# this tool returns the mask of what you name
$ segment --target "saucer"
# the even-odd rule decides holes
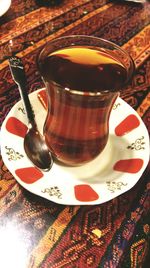
[[[9,8],[11,4],[11,0],[0,0],[0,16],[1,16],[6,13]]]
[[[54,163],[50,171],[44,172],[33,166],[25,153],[23,143],[25,134],[27,130],[27,120],[22,101],[15,104],[3,122],[1,130],[1,150],[3,161],[7,167],[19,184],[32,193],[40,196],[59,204],[72,205],[91,205],[100,204],[110,200],[124,193],[133,187],[140,178],[148,163],[149,159],[149,137],[148,132],[143,122],[135,110],[124,101],[118,97],[114,105],[110,116],[109,125],[109,137],[108,142],[104,150],[97,158],[85,165],[78,167],[67,167]],[[42,133],[43,123],[47,113],[37,95],[44,90],[41,89],[29,94],[29,97],[33,106],[38,124],[39,129]]]

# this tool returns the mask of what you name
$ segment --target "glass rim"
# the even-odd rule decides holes
[[[78,95],[99,96],[111,93],[116,93],[122,90],[120,89],[123,88],[124,88],[130,80],[132,77],[135,69],[135,65],[133,60],[129,53],[121,47],[117,45],[117,44],[113,42],[103,38],[97,37],[90,35],[67,35],[65,36],[61,36],[48,41],[46,43],[38,55],[37,62],[39,68],[39,64],[40,58],[48,46],[53,45],[53,44],[62,40],[71,39],[79,39],[83,38],[89,40],[87,39],[95,40],[99,41],[111,46],[115,49],[115,48],[128,57],[130,64],[130,73],[127,77],[125,81],[122,86],[116,90],[98,90],[98,89],[93,92],[94,91],[86,91],[74,89],[69,88],[64,86],[60,83],[53,81],[50,81],[56,84],[56,86],[63,88],[66,92],[77,95]],[[55,51],[59,50],[59,49],[67,47],[67,45],[66,45],[55,49]],[[77,46],[77,44],[75,44],[73,42],[69,44],[68,45],[69,46]],[[127,69],[123,63],[121,62],[126,70],[128,70]],[[90,44],[83,44],[86,46],[90,46]],[[105,49],[104,47],[101,48]]]

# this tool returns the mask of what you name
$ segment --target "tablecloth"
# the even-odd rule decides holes
[[[18,184],[5,165],[1,156],[0,166],[0,267],[31,268],[54,268],[58,267],[77,268],[113,268],[117,267],[123,268],[148,267],[148,259],[150,246],[149,242],[150,224],[150,176],[148,166],[139,181],[132,189],[108,202],[99,205],[81,206],[67,206],[57,204],[37,196],[27,191]],[[137,111],[143,120],[149,132],[150,130],[150,25],[150,5],[147,1],[143,4],[130,2],[98,0],[59,1],[59,4],[46,6],[39,5],[38,1],[30,0],[23,1],[17,0],[12,0],[10,8],[0,19],[0,120],[1,124],[12,107],[20,98],[17,87],[12,78],[9,70],[7,58],[10,53],[10,39],[13,43],[13,49],[23,61],[27,75],[29,89],[30,93],[44,86],[37,69],[36,58],[45,42],[60,36],[75,34],[82,34],[95,36],[107,39],[117,44],[126,50],[133,57],[136,67],[135,75],[130,83],[121,94],[122,98]]]

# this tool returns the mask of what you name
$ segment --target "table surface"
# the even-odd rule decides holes
[[[150,219],[150,175],[148,166],[136,185],[127,192],[110,201],[100,205],[80,206],[71,206],[59,205],[28,192],[18,184],[0,158],[0,264],[4,268],[12,267],[19,268],[49,268],[63,267],[72,268],[94,268],[99,267],[103,268],[118,267],[124,268],[129,267],[146,267],[145,261],[148,257],[149,247]],[[0,19],[0,120],[1,124],[12,107],[20,98],[17,87],[13,81],[9,70],[7,58],[10,53],[9,46],[12,39],[14,49],[23,60],[27,75],[30,93],[44,86],[36,67],[36,57],[45,42],[64,35],[79,34],[91,35],[104,38],[114,42],[129,52],[135,61],[136,69],[133,79],[121,94],[122,98],[137,111],[150,132],[150,95],[149,91],[150,85],[150,7],[148,1],[143,4],[123,1],[90,0],[69,0],[59,1],[60,5],[52,6],[41,6],[39,1],[32,0],[28,1],[12,0],[10,8]],[[51,2],[50,0],[41,2]]]

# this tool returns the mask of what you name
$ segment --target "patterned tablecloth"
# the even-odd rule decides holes
[[[99,205],[81,206],[71,206],[59,205],[32,194],[19,185],[4,164],[1,157],[0,165],[0,268],[54,268],[58,267],[77,268],[106,268],[147,267],[149,247],[150,219],[150,175],[148,166],[138,182],[132,189],[108,202]],[[17,87],[13,81],[8,66],[7,57],[10,53],[9,46],[12,39],[14,49],[23,60],[27,75],[30,93],[44,86],[36,67],[36,56],[46,41],[65,35],[76,34],[86,34],[104,38],[114,42],[129,52],[135,61],[136,71],[132,81],[125,89],[120,96],[135,109],[142,118],[149,131],[150,131],[150,29],[150,5],[147,1],[144,4],[120,1],[94,0],[69,0],[59,1],[60,5],[44,7],[38,4],[38,1],[30,0],[23,1],[19,0],[12,0],[10,8],[0,19],[0,120],[1,124],[12,107],[20,98]],[[40,2],[52,2],[49,0]]]

